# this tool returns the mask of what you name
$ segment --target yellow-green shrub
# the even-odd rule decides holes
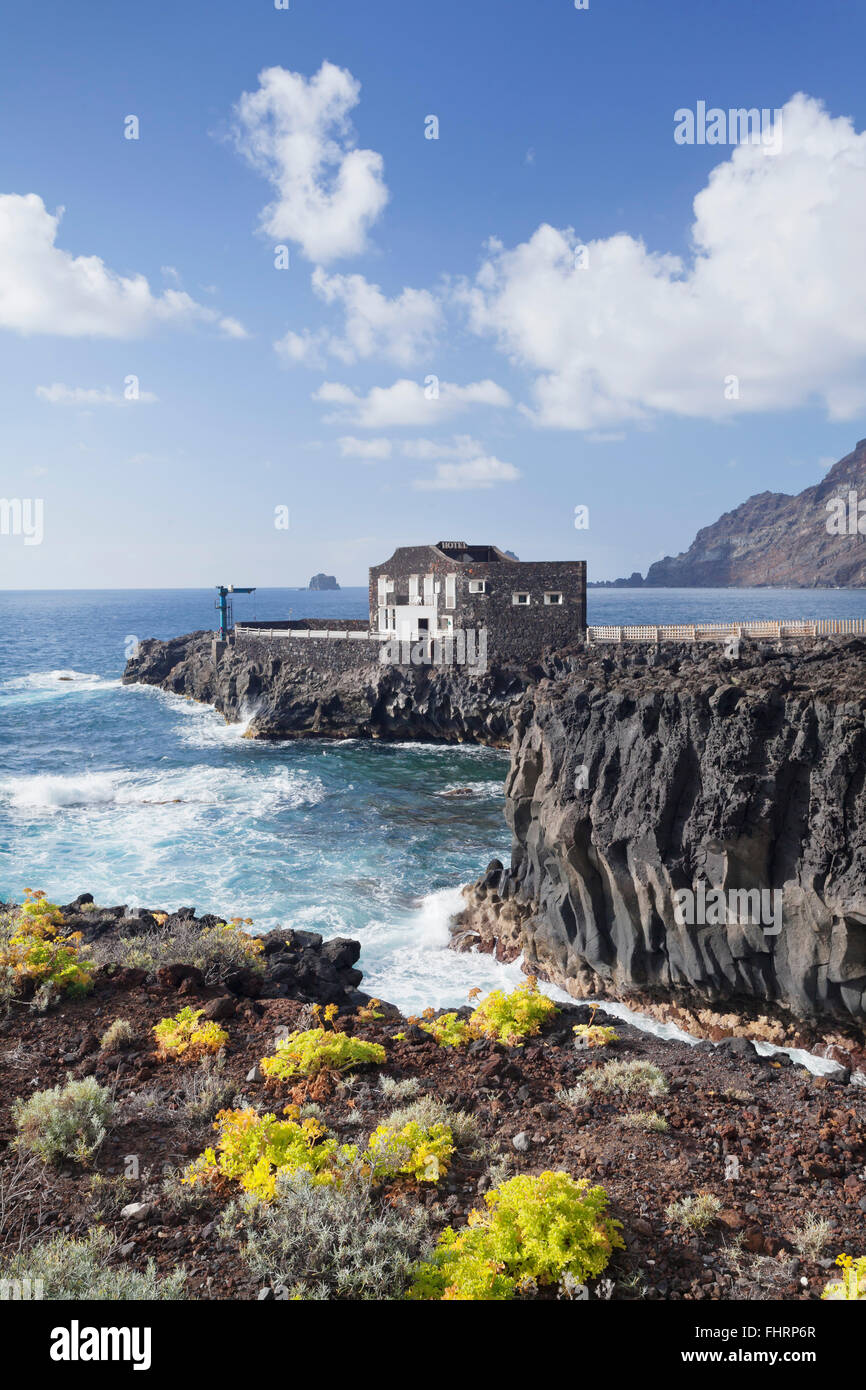
[[[467,1021],[463,1019],[455,1012],[449,1012],[431,1021],[420,1023],[420,1027],[432,1036],[441,1047],[460,1047],[469,1041],[472,1035]]]
[[[542,1024],[558,1012],[557,1006],[539,991],[536,978],[530,977],[507,995],[501,990],[494,991],[475,1008],[467,1021],[463,1020],[454,1012],[420,1023],[420,1027],[436,1039],[441,1047],[459,1047],[474,1038],[488,1038],[507,1045],[521,1045],[526,1037],[538,1034]]]
[[[159,1054],[164,1057],[169,1056],[191,1058],[217,1052],[228,1043],[228,1033],[214,1022],[209,1020],[199,1023],[203,1010],[193,1010],[191,1006],[184,1006],[176,1016],[162,1019],[153,1029]]]
[[[581,1024],[574,1027],[575,1041],[575,1046],[591,1048],[603,1046],[618,1040],[618,1035],[613,1027],[593,1024]]]
[[[459,1300],[502,1300],[512,1298],[518,1285],[532,1280],[539,1286],[555,1284],[566,1274],[582,1282],[602,1274],[614,1249],[625,1247],[619,1232],[620,1223],[606,1216],[607,1196],[602,1187],[589,1188],[587,1179],[576,1181],[564,1172],[546,1172],[537,1177],[519,1174],[485,1196],[487,1211],[472,1211],[467,1226],[458,1232],[447,1227],[430,1259],[418,1265],[408,1297],[414,1299]]]
[[[26,983],[36,987],[49,985],[59,992],[75,997],[89,993],[93,983],[93,963],[81,957],[81,933],[59,934],[65,922],[60,908],[46,900],[44,893],[26,889],[26,900],[19,909],[13,909],[0,939],[0,974],[10,981],[12,992],[18,992]]]
[[[269,1200],[274,1196],[277,1176],[282,1173],[307,1172],[315,1184],[338,1181],[345,1169],[357,1159],[357,1147],[341,1144],[314,1118],[297,1121],[297,1107],[289,1107],[283,1112],[290,1117],[280,1121],[272,1112],[261,1116],[252,1108],[219,1112],[213,1127],[220,1132],[216,1148],[209,1148],[185,1170],[182,1182],[192,1185],[199,1183],[235,1183],[262,1200]]]
[[[320,1027],[314,1029],[292,1033],[277,1043],[275,1055],[261,1059],[261,1069],[265,1076],[279,1080],[287,1080],[296,1075],[313,1076],[324,1070],[343,1072],[364,1064],[382,1064],[386,1058],[385,1047]]]
[[[846,1254],[841,1254],[835,1262],[843,1269],[842,1279],[829,1282],[821,1296],[823,1300],[837,1301],[858,1300],[866,1299],[866,1256],[861,1256],[856,1259]]]
[[[451,1127],[438,1121],[424,1127],[415,1120],[398,1127],[384,1123],[371,1134],[367,1149],[363,1156],[364,1164],[374,1178],[393,1177],[405,1174],[419,1181],[437,1182],[447,1171],[455,1147]]]
[[[493,991],[474,1011],[469,1021],[470,1030],[473,1036],[485,1036],[506,1044],[520,1044],[526,1037],[538,1034],[542,1024],[558,1012],[555,1003],[539,992],[536,979],[531,977],[506,996],[501,990]]]

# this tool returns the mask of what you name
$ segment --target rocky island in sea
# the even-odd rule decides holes
[[[340,590],[340,586],[334,576],[325,574],[320,572],[312,576],[308,588],[311,591],[336,591]]]

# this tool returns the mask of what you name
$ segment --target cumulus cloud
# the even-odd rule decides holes
[[[373,387],[365,397],[342,383],[326,382],[313,394],[313,401],[336,407],[335,413],[326,418],[333,420],[348,420],[360,427],[375,429],[409,426],[433,426],[473,405],[483,405],[503,408],[511,405],[511,399],[504,389],[489,379],[463,386],[442,382],[430,377],[425,385],[409,379],[398,380],[391,387]]]
[[[296,243],[306,258],[322,264],[363,251],[370,226],[378,219],[388,200],[382,156],[371,150],[356,149],[349,114],[359,102],[360,84],[348,71],[326,61],[311,79],[277,66],[260,72],[258,91],[243,94],[235,109],[234,138],[239,152],[272,183],[277,197],[261,212],[261,228],[270,238]]]
[[[819,102],[799,93],[783,109],[784,142],[770,155],[760,145],[742,144],[715,170],[695,200],[689,260],[648,250],[642,242],[624,234],[588,243],[583,254],[573,231],[541,225],[528,241],[509,250],[494,241],[475,281],[460,291],[475,332],[490,336],[512,361],[534,372],[532,418],[540,425],[589,431],[651,419],[662,412],[696,418],[728,419],[733,411],[766,411],[822,402],[833,420],[848,420],[866,409],[866,280],[861,271],[866,238],[866,134],[858,134],[849,118],[832,118]]]
[[[478,456],[459,462],[442,462],[437,464],[434,477],[416,480],[413,485],[418,490],[439,490],[460,491],[492,488],[496,483],[516,481],[521,475],[512,464],[504,462],[493,456]]]
[[[343,457],[356,458],[365,461],[380,461],[389,459],[392,452],[392,445],[390,440],[386,438],[375,438],[363,440],[350,436],[345,436],[338,439],[337,443]]]
[[[516,467],[487,453],[483,444],[470,435],[454,435],[450,442],[426,438],[406,440],[399,446],[403,456],[416,461],[434,462],[436,466],[432,477],[415,480],[413,486],[420,490],[444,490],[461,491],[475,489],[487,489],[499,483],[516,481],[521,475]]]
[[[0,326],[26,334],[43,333],[69,337],[82,336],[129,338],[142,336],[161,324],[182,325],[199,322],[215,325],[231,337],[246,336],[242,325],[196,303],[188,294],[171,288],[155,296],[144,275],[122,276],[109,269],[99,256],[74,256],[55,245],[63,209],[49,214],[41,197],[32,195],[0,194]]]
[[[55,383],[50,386],[37,386],[36,395],[50,404],[89,407],[107,404],[121,406],[137,403],[154,403],[158,398],[154,393],[140,390],[134,397],[116,392],[110,387],[93,388],[71,387],[62,383]]]
[[[337,305],[344,311],[343,335],[329,333],[326,329],[298,334],[290,331],[274,347],[290,363],[322,368],[328,354],[348,364],[376,356],[407,367],[433,347],[443,317],[441,305],[429,291],[406,288],[394,298],[388,298],[379,287],[359,275],[330,275],[318,266],[312,276],[312,285],[319,298],[328,305]]]

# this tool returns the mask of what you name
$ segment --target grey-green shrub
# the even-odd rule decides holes
[[[246,1196],[227,1207],[220,1228],[221,1236],[231,1238],[240,1223],[243,1234],[242,1252],[253,1276],[267,1285],[284,1288],[289,1299],[378,1301],[400,1299],[410,1280],[414,1262],[424,1249],[428,1220],[425,1210],[418,1205],[376,1205],[367,1182],[358,1175],[340,1185],[313,1184],[308,1173],[298,1172],[278,1176],[275,1198],[267,1204]]]
[[[116,1237],[99,1226],[80,1240],[59,1234],[28,1249],[21,1250],[5,1261],[0,1260],[0,1280],[21,1282],[28,1278],[32,1285],[41,1280],[41,1297],[47,1300],[79,1301],[179,1300],[185,1298],[186,1272],[181,1268],[158,1279],[154,1262],[149,1260],[144,1274],[121,1263],[108,1266],[109,1258],[116,1252]]]
[[[86,1164],[100,1146],[114,1117],[115,1107],[109,1092],[91,1076],[80,1080],[69,1079],[65,1085],[36,1092],[28,1098],[17,1098],[12,1108],[12,1117],[18,1132],[16,1142],[20,1149],[30,1151],[47,1163],[59,1163],[67,1159]]]

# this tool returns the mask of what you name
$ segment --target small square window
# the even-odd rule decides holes
[[[512,601],[514,606],[530,606],[530,594],[527,592],[514,592]]]
[[[470,594],[486,594],[488,591],[487,581],[483,580],[470,580],[468,586]]]
[[[544,596],[544,601],[545,605],[562,605],[563,601],[563,594],[560,592],[546,592]]]

